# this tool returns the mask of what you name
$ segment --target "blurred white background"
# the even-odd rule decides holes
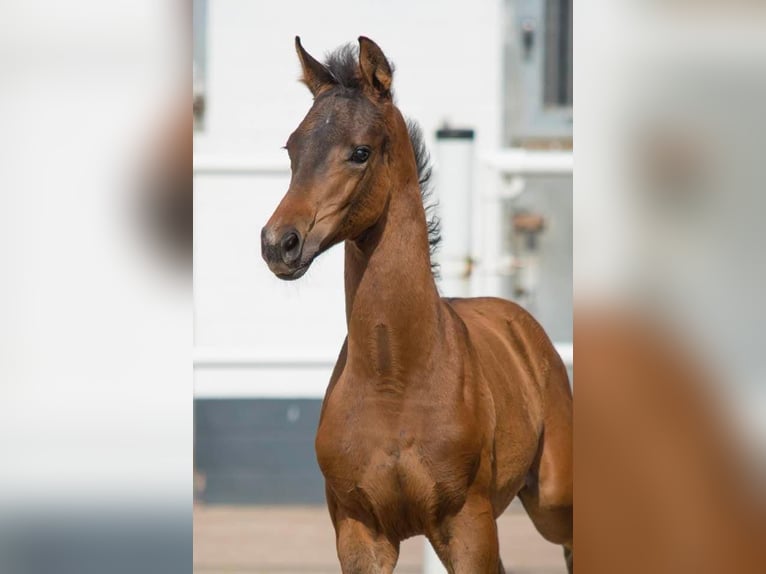
[[[188,484],[189,452],[176,447],[187,439],[191,421],[191,403],[187,400],[190,329],[190,286],[176,275],[144,235],[136,207],[149,149],[157,144],[168,109],[174,109],[186,76],[179,68],[185,30],[182,6],[121,0],[108,3],[3,2],[0,6],[0,125],[0,375],[0,501],[9,504],[64,505],[115,503],[153,496],[183,504],[188,494],[179,492],[179,484]],[[169,415],[179,421],[168,426]]]

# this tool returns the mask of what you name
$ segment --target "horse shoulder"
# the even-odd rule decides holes
[[[492,436],[499,494],[500,506],[507,504],[521,485],[518,480],[524,476],[535,455],[544,425],[546,388],[551,368],[558,355],[539,324],[521,307],[509,301],[494,298],[448,299],[449,304],[464,322],[477,376],[483,383],[477,387],[488,389],[492,398],[495,420]]]

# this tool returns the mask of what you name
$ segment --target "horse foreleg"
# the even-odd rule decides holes
[[[497,526],[489,499],[477,496],[470,496],[458,513],[445,519],[437,530],[428,534],[429,540],[450,574],[495,574],[504,572],[499,557]]]
[[[392,574],[399,555],[399,544],[389,539],[357,519],[346,516],[336,516],[332,517],[336,532],[337,551],[343,574]]]

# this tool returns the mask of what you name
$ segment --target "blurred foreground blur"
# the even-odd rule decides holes
[[[578,7],[575,17],[577,127],[575,225],[575,332],[578,367],[576,390],[576,495],[575,532],[579,572],[596,573],[739,573],[762,572],[766,561],[766,465],[765,307],[760,301],[766,285],[766,259],[763,255],[766,169],[763,141],[766,130],[766,23],[763,6],[742,2],[670,3],[600,2]]]
[[[192,433],[190,268],[183,266],[170,237],[180,236],[168,223],[190,218],[191,192],[190,4],[178,1],[135,0],[54,2],[13,0],[0,3],[0,356],[0,573],[188,572],[191,568],[191,439]],[[186,200],[175,200],[188,195],[187,215],[173,215]]]

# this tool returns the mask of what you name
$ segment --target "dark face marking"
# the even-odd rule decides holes
[[[319,96],[305,118],[289,138],[286,146],[290,156],[293,175],[293,183],[300,186],[309,185],[314,178],[319,178],[340,169],[348,169],[351,173],[358,172],[358,168],[382,154],[384,146],[384,133],[381,114],[378,108],[361,94],[340,89],[336,89]],[[354,153],[358,147],[364,147],[370,152],[366,161],[362,162],[355,161]]]

